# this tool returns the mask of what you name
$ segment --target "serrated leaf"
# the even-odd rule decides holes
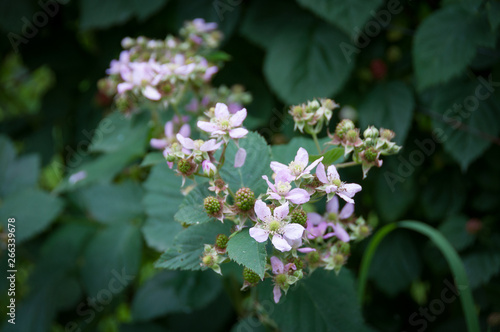
[[[175,237],[173,245],[163,253],[161,257],[155,262],[155,267],[159,268],[189,270],[200,270],[201,268],[200,263],[205,244],[214,244],[218,234],[229,234],[230,223],[223,224],[217,221],[215,222],[205,223],[191,226],[181,232]]]
[[[478,46],[494,46],[495,39],[491,31],[486,18],[476,12],[468,10],[458,5],[443,8],[431,14],[418,28],[415,36],[413,52],[413,60],[419,91],[433,85],[446,82],[450,79],[459,75],[473,59]]]
[[[470,287],[474,289],[481,285],[486,283],[494,276],[500,273],[500,252],[491,250],[489,251],[483,251],[471,253],[465,256],[464,256],[463,260],[469,281]]]
[[[382,127],[388,129],[393,130],[396,134],[394,141],[401,145],[404,143],[411,124],[415,102],[412,92],[406,84],[398,81],[378,84],[367,96],[360,105],[358,109],[359,113],[359,118],[361,130],[365,130],[368,126],[373,125],[378,128]]]
[[[272,88],[283,101],[289,104],[298,104],[319,96],[328,97],[340,91],[349,76],[355,61],[350,61],[338,45],[350,42],[348,37],[337,29],[323,22],[312,19],[301,24],[297,24],[288,29],[277,32],[278,36],[268,50],[264,64],[264,72],[267,80]]]
[[[243,230],[231,237],[228,242],[227,247],[227,252],[230,258],[239,264],[243,265],[258,274],[261,279],[263,279],[265,272],[267,260],[266,242],[260,243],[251,237],[248,229],[243,229]]]
[[[322,18],[346,32],[350,36],[352,35],[357,36],[356,28],[362,30],[365,23],[371,16],[371,12],[373,12],[384,2],[380,0],[370,0],[372,1],[358,0],[351,1],[343,0],[298,0],[298,3],[307,8]],[[387,20],[385,17],[381,17],[382,21]],[[389,16],[389,23],[391,14],[387,12]],[[400,6],[401,10],[404,7]]]
[[[85,262],[81,270],[83,284],[88,294],[95,297],[102,289],[109,289],[115,294],[118,294],[136,278],[139,270],[142,252],[142,244],[141,235],[139,229],[132,225],[117,224],[106,228],[101,231],[92,238],[85,250],[84,256]],[[116,280],[112,289],[108,288],[111,280]]]
[[[243,166],[239,168],[234,168],[234,161],[238,148],[232,140],[229,144],[225,154],[225,163],[220,172],[221,176],[229,186],[229,188],[235,192],[242,187],[248,187],[254,192],[256,197],[267,190],[267,185],[261,175],[271,175],[270,162],[271,162],[270,153],[270,148],[263,137],[254,132],[250,132],[245,139],[239,139],[239,147],[245,149],[247,154],[245,162]]]
[[[373,331],[364,324],[360,308],[357,301],[353,275],[344,267],[337,276],[333,271],[317,270],[310,276],[299,281],[296,286],[292,286],[286,295],[282,295],[280,302],[276,305],[272,300],[272,285],[266,281],[259,294],[262,298],[261,303],[265,304],[270,316],[277,324],[280,331],[328,331],[332,332],[349,331]]]
[[[204,199],[209,196],[214,196],[214,194],[208,190],[208,183],[202,183],[192,190],[189,193],[184,199],[177,212],[174,216],[175,220],[181,223],[188,224],[199,224],[212,221],[216,221],[218,220],[212,217],[207,214],[204,208]]]
[[[473,243],[475,237],[471,234],[467,232],[466,227],[467,222],[468,218],[462,215],[457,215],[455,216],[450,216],[439,226],[439,230],[453,246],[457,251],[463,250]]]
[[[457,81],[451,82],[438,90],[432,105],[432,109],[443,116],[433,119],[433,126],[435,130],[442,132],[441,139],[443,142],[444,148],[460,165],[462,170],[466,170],[471,163],[484,153],[491,143],[484,135],[488,135],[492,137],[497,136],[500,132],[499,116],[497,110],[500,104],[498,94],[487,94],[488,88],[492,90],[492,86],[483,86],[487,80],[484,81],[468,82]],[[476,96],[478,86],[482,89],[480,93],[487,98],[480,101]]]
[[[7,222],[8,218],[16,218],[15,227],[16,243],[20,243],[29,239],[46,229],[60,213],[63,207],[63,201],[59,198],[38,189],[27,189],[8,196],[4,199],[0,208],[0,222],[5,230],[7,229]]]
[[[340,147],[338,148],[333,148],[325,153],[321,155],[310,155],[309,158],[309,162],[313,162],[321,157],[323,157],[322,163],[326,166],[333,164],[344,156],[345,149]]]

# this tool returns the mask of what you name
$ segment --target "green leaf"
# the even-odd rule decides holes
[[[201,268],[200,263],[205,244],[214,244],[218,234],[224,234],[228,235],[231,225],[228,223],[223,224],[217,221],[218,222],[210,222],[191,226],[181,232],[175,237],[173,246],[166,250],[164,254],[155,262],[155,267],[160,268],[188,270],[200,270]]]
[[[160,163],[166,163],[165,158],[161,152],[151,152],[146,155],[140,165],[142,167],[153,166]]]
[[[468,218],[462,215],[449,216],[441,225],[440,225],[438,229],[453,246],[457,251],[463,250],[469,246],[474,242],[474,236],[466,231],[466,225]]]
[[[184,199],[176,214],[174,215],[174,219],[180,223],[189,224],[198,224],[217,220],[207,214],[204,208],[204,199],[209,196],[214,196],[214,194],[208,190],[208,183],[202,183],[192,190],[189,193]]]
[[[468,278],[469,278],[470,286],[474,289],[486,283],[494,276],[500,273],[500,252],[491,250],[489,251],[482,251],[471,253],[465,256],[464,257],[464,263]]]
[[[473,59],[478,46],[494,46],[495,39],[490,29],[487,19],[476,12],[467,10],[459,5],[445,7],[431,14],[418,28],[415,36],[413,52],[413,62],[415,69],[418,90],[421,90],[436,84],[446,82],[450,79],[459,75]]]
[[[381,127],[392,130],[397,134],[394,141],[401,145],[405,140],[411,124],[415,103],[412,92],[407,85],[399,81],[393,81],[391,82],[378,84],[367,96],[360,105],[358,109],[361,130],[365,130],[368,126],[373,125],[379,128]]]
[[[337,148],[333,148],[321,155],[310,155],[309,158],[309,162],[312,162],[318,159],[323,156],[325,158],[321,161],[326,166],[333,164],[344,156],[345,149],[343,147],[339,147]]]
[[[282,296],[280,303],[276,304],[271,300],[272,292],[270,283],[266,283],[267,287],[258,294],[265,298],[261,302],[267,309],[271,317],[277,324],[281,331],[329,331],[333,332],[348,331],[372,331],[364,324],[360,308],[357,302],[353,275],[344,267],[337,276],[333,271],[317,270],[309,277],[305,278],[290,288],[287,294]]]
[[[264,73],[271,87],[284,102],[290,104],[298,104],[319,96],[328,97],[340,91],[347,80],[354,65],[353,61],[346,57],[339,45],[343,43],[349,43],[348,37],[337,29],[327,24],[317,20],[312,19],[301,24],[297,24],[285,30],[276,31],[278,36],[270,46],[264,62]]]
[[[241,231],[230,238],[227,245],[227,251],[229,258],[233,260],[237,263],[243,265],[258,274],[261,279],[263,279],[265,273],[267,260],[266,243],[267,242],[259,243],[249,235],[249,230],[246,228]]]
[[[466,198],[466,190],[462,175],[457,172],[450,171],[446,172],[439,172],[429,178],[421,195],[420,195],[423,213],[428,220],[441,220],[460,211],[462,208]]]
[[[346,0],[298,0],[299,4],[313,12],[330,23],[335,25],[349,35],[357,35],[355,28],[363,30],[365,24],[371,16],[371,12],[376,10],[384,2],[380,0],[369,0],[371,1],[359,0],[350,1]],[[391,14],[386,10],[389,20],[386,24],[390,24]],[[386,18],[381,16],[382,22],[385,22]],[[371,18],[375,22],[377,22],[375,18]]]
[[[143,190],[138,184],[131,181],[118,184],[99,184],[82,190],[81,197],[83,203],[89,211],[90,215],[100,222],[107,223],[125,222],[130,221],[142,215],[143,209],[141,202],[143,195]]]
[[[221,290],[222,286],[219,276],[210,272],[192,272],[162,271],[149,280],[137,291],[132,304],[132,316],[135,321],[145,321],[154,319],[167,314],[189,312],[205,306],[214,300]]]
[[[422,268],[421,260],[419,256],[418,251],[412,240],[407,233],[398,233],[394,234],[381,243],[373,258],[372,265],[369,275],[374,281],[379,288],[389,295],[394,296],[398,293],[408,289],[412,281],[418,278],[421,272]]]
[[[489,1],[486,5],[489,23],[490,23],[491,29],[494,33],[497,30],[500,25],[500,3],[497,1]]]
[[[40,159],[38,155],[32,154],[20,157],[10,163],[6,171],[1,174],[5,176],[0,187],[0,196],[5,196],[35,186],[38,180],[40,164]]]
[[[493,87],[488,85],[487,80],[460,82],[451,82],[438,90],[432,105],[432,109],[443,116],[439,117],[433,119],[434,132],[442,132],[440,140],[443,141],[444,148],[458,163],[464,172],[471,163],[484,153],[491,143],[484,135],[495,137],[500,133],[500,118],[497,111],[500,104],[500,99],[498,93],[493,95],[487,92]],[[480,92],[483,96],[481,101],[476,95],[477,89],[481,89]]]
[[[38,189],[27,189],[8,196],[0,207],[0,222],[6,231],[7,227],[7,218],[16,218],[15,226],[16,243],[20,243],[29,239],[46,229],[60,213],[63,207],[63,203],[61,199]]]
[[[141,234],[136,226],[120,224],[107,227],[92,238],[87,247],[84,255],[85,263],[81,270],[83,284],[87,292],[91,296],[95,296],[103,289],[113,292],[115,295],[119,293],[137,277],[140,265],[142,252],[142,247]],[[113,280],[113,287],[109,286]]]
[[[142,229],[146,241],[148,245],[160,251],[164,251],[171,246],[174,238],[183,227],[173,219],[184,197],[181,193],[181,177],[175,175],[174,171],[168,168],[167,163],[161,163],[152,167],[149,177],[144,184],[145,194],[142,201],[144,207],[148,218]]]
[[[0,134],[0,175],[2,182],[6,180],[5,175],[9,166],[15,159],[16,155],[16,151],[14,146],[10,139],[6,136]]]
[[[247,154],[245,162],[243,166],[239,168],[234,168],[234,161],[238,148],[233,141],[230,142],[225,154],[225,163],[220,172],[221,177],[228,184],[229,188],[235,192],[242,187],[248,187],[254,192],[256,197],[267,190],[267,185],[261,175],[271,175],[270,162],[271,162],[270,149],[263,137],[254,132],[250,132],[245,139],[240,139],[239,144],[240,148],[244,148]]]
[[[151,0],[146,3],[138,0],[117,0],[87,0],[80,2],[81,11],[80,18],[80,27],[82,30],[93,29],[101,29],[108,28],[114,25],[122,24],[133,18],[138,18],[139,20],[143,20],[157,11],[166,4],[166,0]]]

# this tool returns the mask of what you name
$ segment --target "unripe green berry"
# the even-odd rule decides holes
[[[295,265],[297,270],[301,270],[303,267],[303,261],[299,258],[295,258],[293,262]]]
[[[189,173],[190,170],[191,172],[192,167],[191,163],[187,160],[185,159],[181,159],[178,163],[178,169],[181,173],[185,174]]]
[[[319,253],[316,251],[314,251],[307,254],[307,259],[309,262],[309,263],[314,265],[315,264],[319,262],[320,258]]]
[[[219,234],[216,239],[216,246],[220,249],[226,249],[228,241],[228,237],[224,234]]]
[[[361,237],[365,237],[369,235],[370,233],[370,228],[368,226],[364,225],[362,225],[359,229],[359,233]]]
[[[247,211],[253,208],[255,201],[255,195],[253,191],[249,188],[243,187],[245,188],[241,188],[236,192],[235,197],[235,204],[239,209],[243,211]]]
[[[341,254],[335,254],[334,258],[333,259],[335,264],[338,265],[342,265],[344,262],[344,256]]]
[[[299,224],[305,227],[307,219],[307,214],[304,210],[300,209],[295,209],[291,214],[291,222]]]
[[[369,162],[373,162],[377,159],[378,153],[376,149],[372,147],[366,149],[364,155],[365,159]]]
[[[359,137],[358,131],[355,129],[351,129],[347,131],[346,136],[346,137],[349,142],[353,142],[353,143],[357,141]]]
[[[260,279],[259,275],[250,269],[246,267],[245,267],[243,271],[243,276],[244,280],[253,285],[257,284],[260,280]]]
[[[202,258],[202,261],[204,265],[209,267],[213,265],[213,257],[208,255]]]
[[[206,211],[209,215],[213,215],[216,214],[220,211],[221,207],[221,205],[219,201],[216,197],[208,196],[210,197],[206,197],[204,201],[204,207]]]
[[[285,286],[288,278],[286,274],[279,274],[278,276],[277,274],[275,281],[277,285],[281,286]]]

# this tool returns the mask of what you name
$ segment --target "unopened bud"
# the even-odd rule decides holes
[[[370,126],[365,130],[363,134],[365,138],[374,138],[372,139],[378,138],[379,134],[379,133],[378,129],[373,126]]]

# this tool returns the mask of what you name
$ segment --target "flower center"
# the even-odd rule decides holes
[[[306,166],[301,163],[297,163],[299,162],[292,161],[289,165],[289,169],[293,175],[297,176],[301,174],[305,167]]]
[[[280,222],[276,220],[272,220],[268,225],[268,227],[269,231],[274,233],[278,232],[281,227],[281,223]]]
[[[195,140],[194,142],[194,146],[195,150],[200,150],[201,146],[205,143],[204,142],[203,140]]]
[[[286,195],[290,190],[291,189],[291,185],[289,183],[283,182],[278,182],[277,186],[276,184],[276,189],[279,195],[282,196]]]
[[[340,179],[335,179],[332,181],[332,185],[333,184],[338,187],[340,187],[341,183],[342,183]]]
[[[225,130],[229,130],[231,127],[230,123],[228,119],[223,119],[218,122],[220,129]]]
[[[337,219],[337,214],[335,213],[330,213],[327,215],[327,219],[331,221],[336,221]]]
[[[277,274],[275,281],[276,279],[276,284],[280,286],[286,286],[287,280],[287,275],[285,274],[279,274],[278,276]]]

